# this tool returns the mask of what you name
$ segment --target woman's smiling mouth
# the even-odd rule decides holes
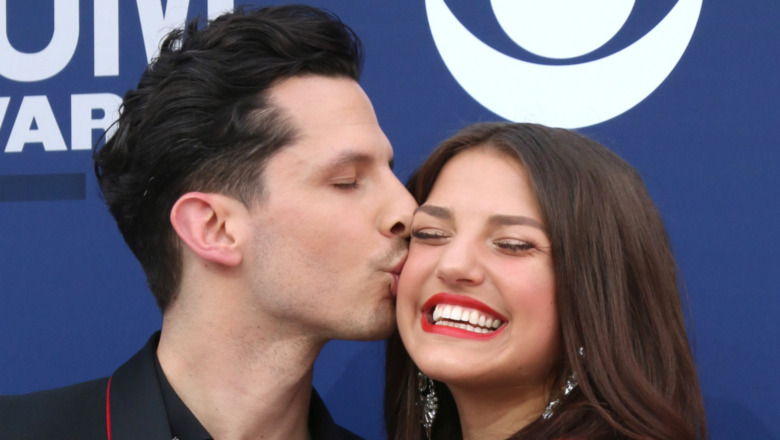
[[[499,328],[503,324],[502,320],[474,309],[467,308],[456,305],[444,304],[439,304],[435,306],[432,314],[432,318],[434,325],[445,325],[458,328],[465,329],[479,333],[487,333]]]
[[[446,293],[438,293],[432,297],[424,304],[422,309],[421,326],[424,331],[462,338],[482,340],[491,338],[501,331],[505,326],[506,319],[487,305],[471,297]]]

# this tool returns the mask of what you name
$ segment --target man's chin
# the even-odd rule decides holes
[[[375,341],[384,339],[390,336],[396,329],[395,309],[394,302],[388,307],[384,307],[377,310],[368,317],[365,322],[358,326],[359,330],[352,333],[351,337],[343,338],[346,339],[361,341]]]
[[[375,341],[385,339],[392,335],[396,328],[394,319],[389,325],[361,340],[368,341]]]

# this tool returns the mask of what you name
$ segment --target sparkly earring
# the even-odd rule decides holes
[[[563,389],[563,397],[550,401],[543,413],[542,416],[545,420],[549,419],[553,414],[556,407],[560,404],[561,400],[570,394],[573,389],[577,386],[576,374],[572,372],[572,375],[567,379],[566,384]]]
[[[438,400],[435,389],[434,382],[422,372],[418,370],[418,375],[417,379],[419,395],[419,402],[422,406],[422,416],[420,421],[425,431],[427,439],[431,440],[431,432],[434,421],[437,414],[438,406]]]
[[[576,374],[572,373],[567,380],[565,385],[563,388],[563,397],[550,401],[544,411],[542,415],[543,419],[547,420],[551,418],[553,414],[555,409],[560,403],[562,399],[566,397],[576,388],[578,384]],[[582,357],[584,356],[584,349],[581,345],[578,350],[578,354]]]

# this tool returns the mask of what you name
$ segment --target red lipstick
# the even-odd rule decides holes
[[[494,337],[504,330],[507,319],[503,316],[485,304],[471,297],[464,295],[458,295],[442,292],[431,297],[422,307],[421,326],[423,331],[431,333],[436,333],[459,338],[477,340],[486,340]],[[445,304],[464,307],[477,310],[483,312],[491,317],[500,319],[504,323],[498,329],[485,333],[478,333],[471,331],[445,325],[437,325],[433,323],[432,314],[433,309],[440,304]]]

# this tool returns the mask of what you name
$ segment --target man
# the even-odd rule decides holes
[[[314,359],[325,343],[333,338],[369,340],[387,337],[394,327],[394,291],[406,254],[406,239],[415,203],[391,171],[392,148],[377,123],[371,104],[358,84],[361,59],[361,45],[350,29],[332,16],[311,7],[293,6],[240,11],[224,15],[202,28],[194,22],[168,36],[157,59],[147,68],[136,90],[126,93],[117,131],[95,155],[95,170],[105,199],[127,244],[141,263],[163,315],[162,328],[139,353],[108,378],[56,390],[0,399],[0,438],[149,439],[324,439],[355,438],[335,424],[311,385]]]

